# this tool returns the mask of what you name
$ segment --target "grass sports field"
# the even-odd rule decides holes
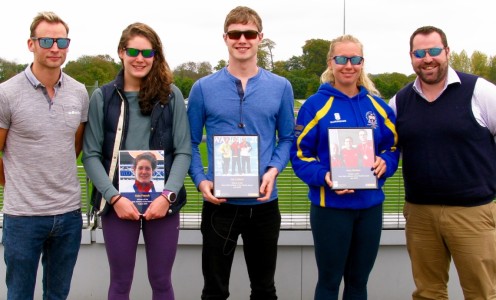
[[[307,186],[300,179],[296,177],[290,165],[278,176],[279,198],[281,213],[296,214],[307,213],[310,205],[307,196]],[[386,200],[384,206],[384,213],[401,213],[404,201],[404,193],[401,166],[394,176],[388,179],[384,188],[386,195]],[[189,176],[186,176],[185,183],[188,195],[188,204],[184,207],[184,212],[195,213],[201,211],[202,203],[201,195],[193,184]],[[78,171],[82,189],[82,195],[83,211],[87,212],[88,207],[88,199],[90,192],[84,169],[82,166],[81,157],[77,161],[79,167]],[[206,163],[206,143],[200,144],[200,151],[202,154],[202,160]],[[3,202],[3,188],[0,186],[0,206]]]
[[[309,209],[309,202],[307,198],[307,187],[300,179],[296,177],[290,165],[278,176],[279,197],[281,213],[307,213]],[[386,195],[386,201],[384,207],[385,213],[400,213],[402,209],[404,198],[402,174],[401,167],[393,177],[388,179],[384,188]],[[197,212],[201,211],[202,201],[201,196],[198,192],[188,176],[186,176],[185,183],[188,194],[188,204],[184,207],[185,212]],[[80,167],[78,169],[78,175],[80,179],[82,188],[82,196],[83,210],[86,211],[88,209],[87,198],[90,194],[87,183],[86,175],[80,159],[77,162]],[[200,151],[202,154],[202,160],[206,163],[206,143],[200,144]],[[295,114],[304,101],[301,100],[295,100]],[[3,202],[3,188],[0,186],[0,207]]]

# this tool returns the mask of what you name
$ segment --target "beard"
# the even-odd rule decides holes
[[[421,80],[423,82],[427,84],[436,84],[443,81],[446,78],[448,70],[448,63],[447,61],[443,63],[441,63],[433,62],[429,64],[425,64],[423,63],[417,67],[415,68],[415,72]],[[430,67],[428,66],[437,67],[437,69],[433,74],[433,71],[429,70],[427,70],[427,71],[422,68],[426,67]]]

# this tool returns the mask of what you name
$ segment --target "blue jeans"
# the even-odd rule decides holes
[[[355,210],[327,208],[311,205],[310,218],[315,248],[315,253],[318,272],[318,281],[315,293],[315,300],[338,300],[339,288],[342,279],[344,279],[343,300],[362,300],[367,299],[367,282],[378,252],[382,227],[382,204],[366,209]]]
[[[68,297],[73,271],[76,262],[81,240],[82,222],[81,210],[77,210],[65,214],[50,216],[22,216],[4,215],[3,228],[4,259],[6,266],[7,300],[22,300],[33,299],[37,272],[40,256],[43,268],[43,299],[55,300],[64,299]]]
[[[243,247],[245,259],[250,280],[251,291],[250,300],[270,300],[277,299],[274,278],[276,268],[277,248],[281,219],[277,200],[257,205],[234,205],[226,204],[216,205],[204,201],[202,216],[201,230],[203,236],[202,267],[204,282],[201,300],[226,300],[229,296],[229,282],[232,263],[239,234],[243,239]]]

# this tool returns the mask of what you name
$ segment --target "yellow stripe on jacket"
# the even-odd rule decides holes
[[[332,105],[335,96],[331,96],[323,107],[320,109],[312,120],[312,121],[307,124],[302,131],[297,140],[297,157],[301,160],[309,162],[316,160],[314,157],[304,157],[302,151],[300,147],[301,140],[307,135],[309,131],[313,129],[318,123],[329,111]],[[324,187],[321,187],[320,198],[320,206],[325,207],[325,191]]]
[[[393,134],[394,138],[394,144],[391,148],[391,151],[395,151],[398,140],[398,138],[394,123],[389,119],[386,112],[382,106],[370,95],[368,95],[373,105],[377,111],[384,119],[385,126],[390,129],[390,130]]]
[[[331,96],[323,107],[317,112],[315,116],[304,128],[299,136],[297,140],[297,157],[301,160],[308,162],[310,162],[316,160],[314,157],[304,157],[302,151],[300,147],[301,140],[307,135],[309,131],[313,129],[323,117],[327,114],[331,107],[335,96]]]

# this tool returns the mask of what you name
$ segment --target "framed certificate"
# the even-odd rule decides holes
[[[165,176],[164,163],[164,151],[152,150],[136,150],[132,151],[122,150],[119,153],[119,193],[133,202],[142,215],[146,210],[152,201],[161,194],[164,188],[164,180]]]
[[[256,198],[260,197],[259,188],[259,137],[256,135],[213,135],[213,159],[214,163],[213,170],[214,176],[213,180],[214,184],[214,196],[218,198]]]
[[[353,128],[328,128],[329,151],[331,179],[333,183],[332,189],[378,189],[377,178],[372,170],[375,159],[375,150],[373,132],[372,128],[368,127],[355,127]]]

